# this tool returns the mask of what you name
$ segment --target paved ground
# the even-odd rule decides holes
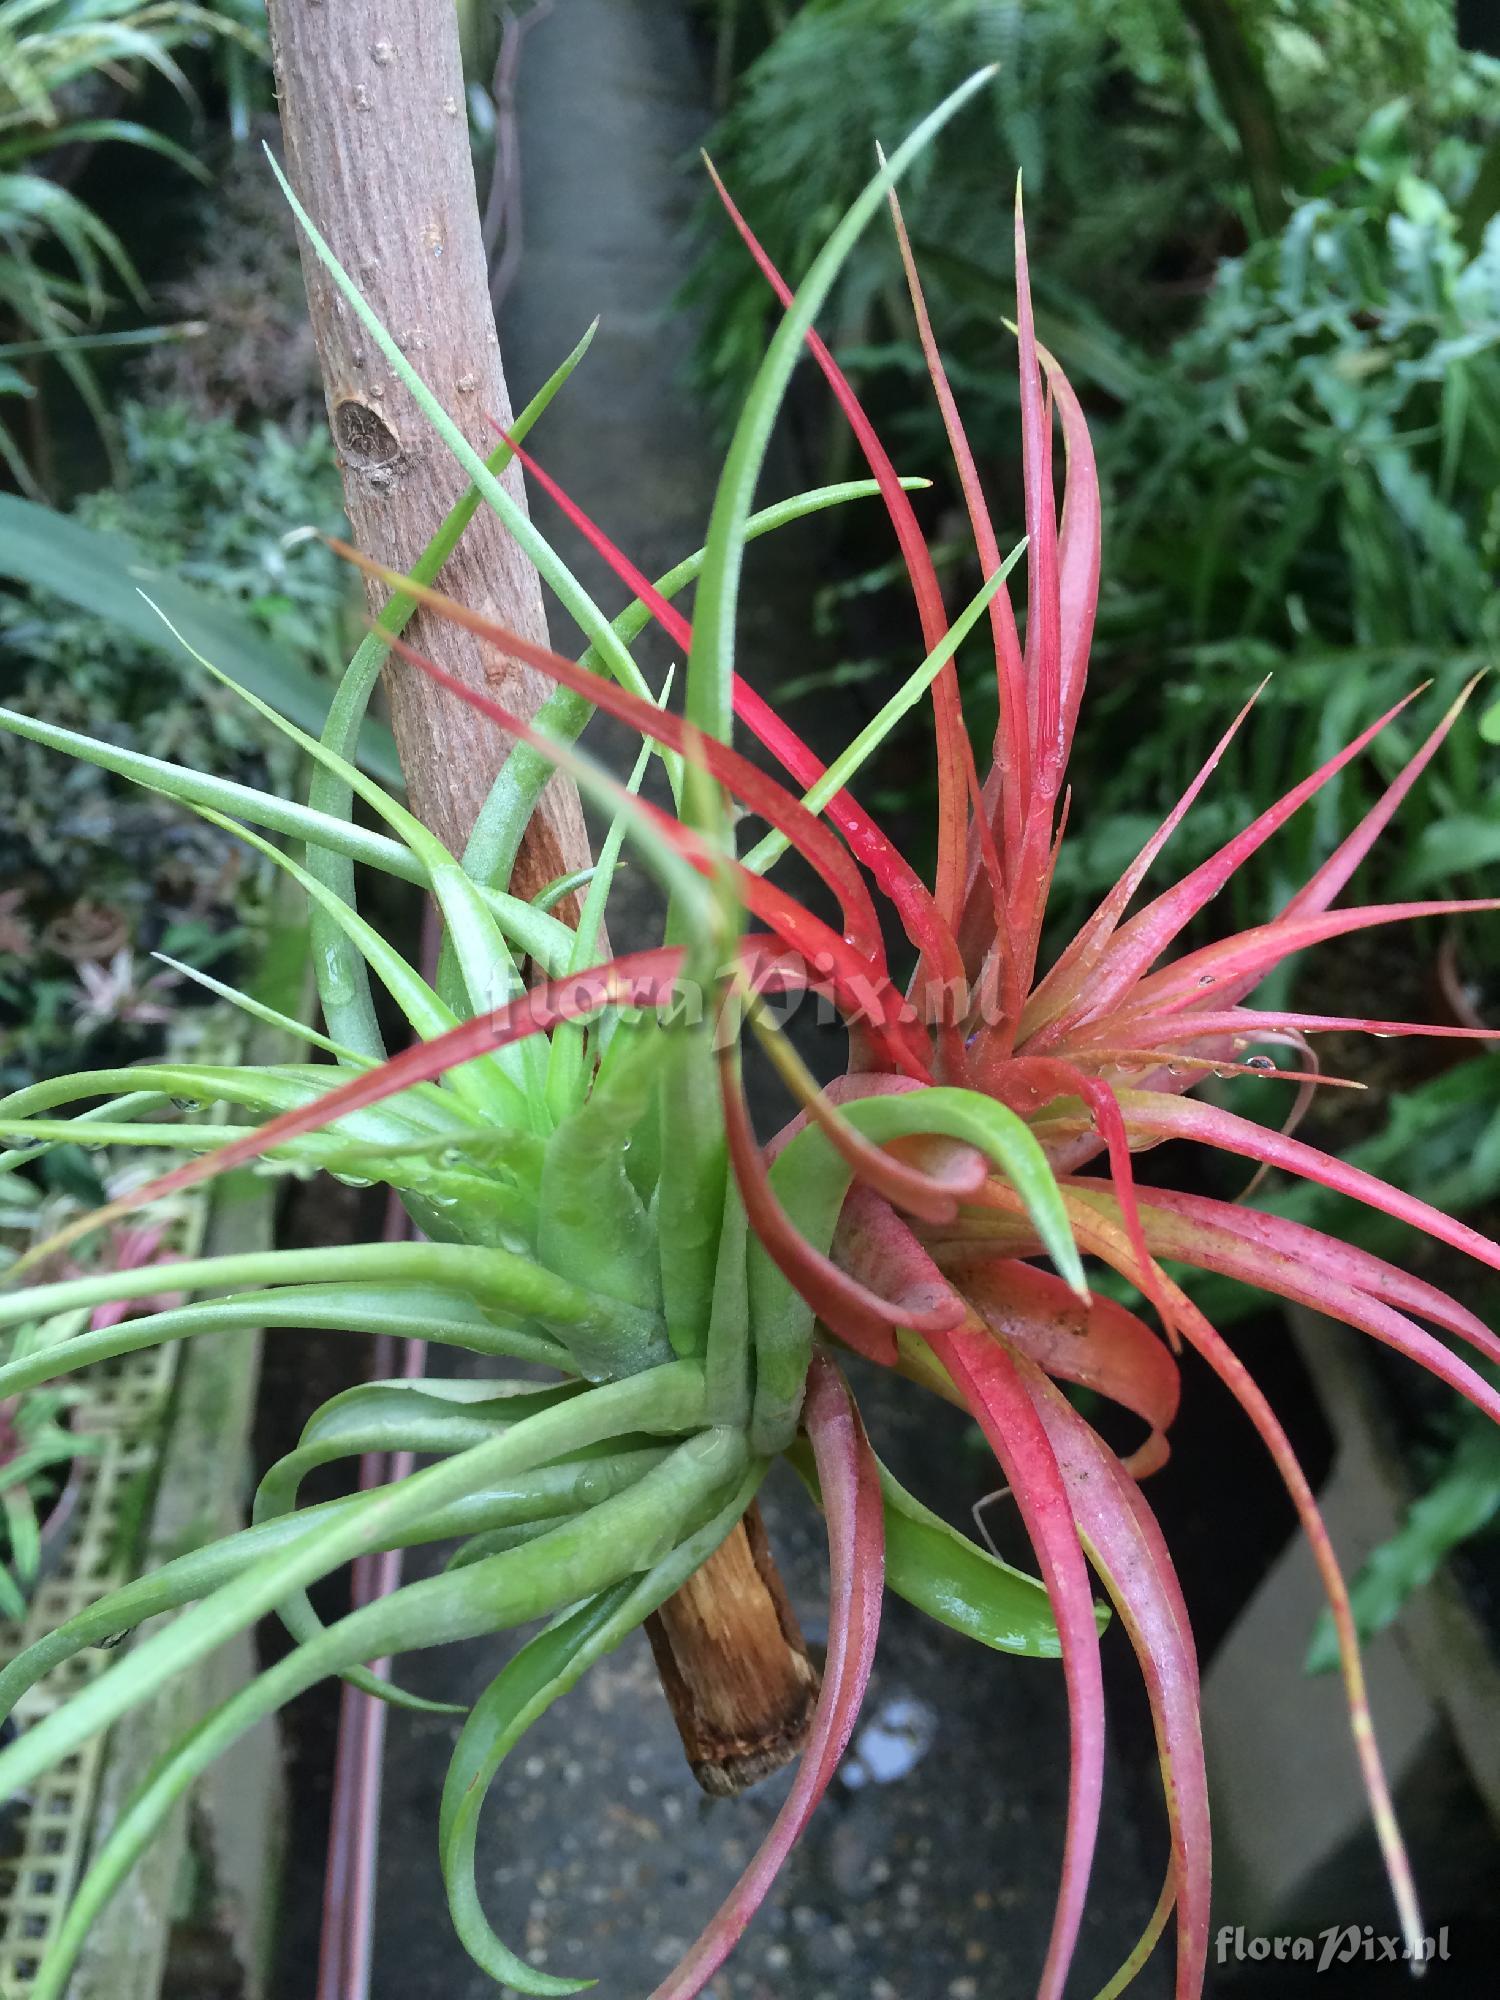
[[[1030,1993],[1043,1954],[1055,1887],[1065,1780],[1065,1703],[1055,1667],[983,1654],[894,1603],[887,1619],[864,1733],[768,1908],[713,1991],[723,2000],[1005,2000]],[[591,355],[534,440],[544,461],[653,573],[700,542],[711,490],[712,445],[678,378],[688,329],[663,309],[687,267],[682,232],[698,186],[689,162],[706,120],[701,75],[678,7],[651,0],[562,0],[527,40],[522,81],[526,254],[500,326],[515,401],[520,403],[599,311],[605,319]],[[553,1973],[597,1977],[601,1995],[644,1995],[690,1940],[741,1867],[779,1804],[785,1777],[732,1804],[708,1802],[690,1782],[643,1641],[633,1641],[541,1724],[492,1800],[480,1846],[480,1882],[496,1922],[512,1942]],[[452,1728],[446,1720],[394,1716],[387,1760],[374,2000],[479,2000],[495,1991],[448,1934],[435,1855],[436,1808]],[[1156,1892],[1156,1852],[1142,1859],[1125,1778],[1114,1772],[1076,1991],[1096,1991],[1132,1942]],[[960,1425],[926,1407],[919,1424],[888,1387],[876,1387],[867,1408],[878,1446],[929,1500],[958,1520],[989,1482]],[[766,1500],[769,1526],[809,1637],[821,1642],[824,1579],[817,1521],[799,1496],[777,1483]],[[762,572],[749,671],[767,689],[796,657],[784,639],[809,576],[785,553]],[[407,1683],[449,1698],[473,1699],[506,1656],[500,1641],[407,1662]],[[583,553],[576,564],[609,607],[621,597]],[[1160,1967],[1136,1989],[1148,2000],[1169,1990]]]

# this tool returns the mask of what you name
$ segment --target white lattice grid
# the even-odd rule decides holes
[[[98,1438],[98,1446],[77,1461],[79,1486],[70,1534],[56,1567],[36,1591],[23,1625],[0,1624],[0,1657],[9,1658],[132,1577],[138,1535],[148,1503],[176,1368],[177,1347],[170,1344],[100,1365],[77,1378],[83,1393],[73,1415],[75,1427]],[[96,1738],[43,1776],[6,1816],[0,1841],[0,1991],[7,2000],[25,2000],[75,1883],[89,1824],[104,1739]],[[33,1725],[102,1672],[112,1657],[109,1651],[92,1647],[57,1667],[18,1702],[15,1718],[23,1729]]]
[[[179,1345],[170,1342],[98,1364],[73,1378],[79,1394],[69,1416],[74,1431],[93,1443],[74,1463],[78,1489],[68,1532],[58,1560],[35,1591],[23,1623],[0,1621],[0,1660],[7,1660],[134,1576],[140,1538],[154,1495],[155,1475],[177,1370]],[[85,1849],[105,1739],[96,1737],[45,1775],[0,1817],[0,1995],[5,2000],[28,2000],[47,1947],[71,1897]],[[90,1647],[42,1678],[16,1705],[16,1721],[22,1729],[32,1726],[105,1670],[113,1655],[106,1649]],[[207,1205],[189,1194],[169,1222],[170,1241],[179,1254],[194,1256],[201,1244]]]

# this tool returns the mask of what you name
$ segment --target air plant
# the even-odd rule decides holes
[[[556,1381],[380,1381],[332,1399],[262,1482],[250,1529],[174,1561],[79,1615],[0,1673],[0,1706],[69,1654],[172,1608],[180,1613],[0,1757],[0,1788],[23,1784],[207,1651],[274,1608],[298,1644],[169,1753],[101,1845],[40,1975],[37,1994],[57,1997],[92,1919],[194,1777],[253,1722],[331,1672],[398,1703],[416,1698],[367,1674],[368,1660],[545,1618],[468,1714],[454,1752],[437,1832],[454,1925],[485,1970],[528,1994],[574,1990],[519,1960],[489,1925],[474,1880],[475,1828],[486,1793],[525,1728],[689,1575],[740,1516],[774,1455],[788,1453],[821,1497],[832,1555],[829,1660],[800,1773],[758,1856],[657,2000],[699,1993],[741,1933],[839,1762],[871,1667],[883,1583],[996,1649],[1060,1656],[1071,1699],[1071,1781],[1060,1899],[1039,1992],[1061,1995],[1079,1929],[1098,1826],[1104,1725],[1092,1564],[1139,1654],[1161,1746],[1171,1838],[1163,1897],[1111,1992],[1129,1980],[1176,1909],[1179,1996],[1202,1991],[1208,1926],[1208,1818],[1192,1636],[1168,1552],[1137,1482],[1165,1459],[1185,1342],[1226,1381],[1269,1446],[1309,1531],[1332,1606],[1356,1738],[1406,1931],[1420,1922],[1372,1737],[1346,1591],[1309,1487],[1251,1376],[1164,1266],[1222,1271],[1359,1325],[1500,1416],[1495,1389],[1418,1319],[1499,1359],[1500,1341],[1444,1294],[1368,1254],[1255,1209],[1135,1182],[1134,1153],[1183,1135],[1342,1190],[1496,1266],[1500,1250],[1407,1194],[1189,1093],[1206,1076],[1250,1073],[1320,1087],[1302,1061],[1320,1030],[1463,1033],[1250,1008],[1253,985],[1287,955],[1330,936],[1455,905],[1332,906],[1453,717],[1449,715],[1359,828],[1277,918],[1240,936],[1168,954],[1236,868],[1377,733],[1378,722],[1192,874],[1129,916],[1144,875],[1211,775],[1221,748],[1081,933],[1037,976],[1048,880],[1068,806],[1063,775],[1083,693],[1100,560],[1100,506],[1085,421],[1063,374],[1035,342],[1017,205],[1027,596],[1023,646],[1000,553],[895,209],[919,329],[966,496],[984,587],[950,620],[905,488],[812,323],[843,258],[980,73],[925,120],[876,172],[793,294],[728,209],[786,306],[731,442],[703,549],[653,585],[579,513],[523,445],[585,340],[485,461],[462,439],[287,191],[316,254],[474,482],[411,578],[382,573],[393,593],[314,742],[251,699],[316,765],[307,807],[16,716],[4,726],[124,773],[236,830],[302,884],[312,904],[328,1063],[223,1069],[157,1063],[45,1082],[0,1104],[7,1167],[65,1141],[196,1154],[45,1245],[46,1249],[249,1160],[391,1183],[428,1239],[182,1262],[173,1284],[219,1296],[80,1335],[0,1371],[0,1395],[150,1343],[260,1325],[387,1333],[542,1365]],[[847,752],[826,769],[733,668],[740,562],[747,538],[873,493],[886,503],[915,593],[926,657]],[[461,863],[351,761],[365,700],[392,646],[517,738]],[[850,1349],[971,1410],[993,1446],[1036,1551],[1040,1583],[945,1528],[877,1462],[839,1369]],[[493,505],[591,641],[578,663],[529,644],[431,588],[477,504]],[[806,344],[851,422],[872,478],[751,512],[774,413]],[[935,881],[923,879],[847,789],[868,753],[930,688],[937,733],[939,816]],[[555,768],[613,815],[574,929],[505,888],[530,811]],[[419,602],[471,627],[557,684],[530,724],[406,649],[399,630]],[[514,455],[591,538],[635,598],[609,622],[494,478]],[[356,863],[427,887],[446,927],[435,983],[424,981],[357,913]],[[453,1539],[447,1569],[321,1627],[305,1588],[365,1551]],[[599,927],[625,840],[670,898],[664,943],[599,962]],[[814,992],[848,1027],[848,1074],[820,1091],[769,1017],[768,997]],[[993,761],[981,780],[960,708],[953,652],[987,617],[1001,698]],[[426,1469],[345,1501],[298,1505],[310,1469],[376,1448],[432,1454]],[[158,1278],[123,1272],[42,1285],[0,1299],[0,1323],[141,1296]],[[800,1110],[766,1145],[754,1132],[739,1076],[744,1029],[764,1039]],[[681,714],[652,693],[628,648],[654,618],[687,656]],[[644,744],[628,786],[575,747],[595,707],[630,724]],[[1096,1388],[1143,1422],[1141,1445],[1118,1457],[1057,1384]],[[837,918],[793,899],[769,872],[789,847],[817,871]],[[374,1021],[372,972],[419,1038],[388,1059]],[[1088,1290],[1082,1252],[1130,1281],[1138,1310]],[[228,1104],[238,1123],[203,1127],[160,1115],[176,1100]],[[790,787],[731,747],[737,717],[784,768]],[[638,797],[648,755],[665,763],[676,812]],[[916,968],[898,984],[873,883]],[[769,824],[757,847],[737,852],[738,812]],[[1060,521],[1051,450],[1055,423],[1065,446]],[[306,842],[302,863],[264,837]],[[385,830],[354,823],[358,795]],[[696,584],[691,626],[674,601]]]

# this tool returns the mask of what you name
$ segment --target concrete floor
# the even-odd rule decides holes
[[[897,1601],[889,1606],[863,1735],[767,1907],[712,1990],[720,2000],[1006,2000],[1031,1993],[1045,1948],[1059,1861],[1066,1754],[1064,1686],[1055,1665],[998,1657],[958,1640]],[[707,121],[702,73],[681,6],[657,0],[563,0],[526,38],[520,94],[526,252],[501,316],[502,347],[516,404],[533,391],[597,311],[605,316],[592,352],[532,440],[540,457],[651,574],[700,543],[712,493],[713,445],[680,380],[690,328],[668,305],[689,264],[684,228],[700,183],[691,161]],[[516,1947],[553,1974],[596,1977],[610,1998],[646,1994],[698,1931],[751,1853],[785,1793],[786,1776],[733,1803],[710,1803],[691,1783],[643,1641],[637,1636],[534,1730],[492,1798],[480,1841],[479,1878],[494,1923]],[[436,1813],[453,1723],[393,1713],[387,1753],[374,2000],[482,2000],[495,1992],[448,1931],[436,1858]],[[1161,1853],[1142,1857],[1127,1780],[1114,1770],[1075,1991],[1096,1991],[1132,1944],[1156,1894]],[[951,1416],[879,1382],[865,1404],[875,1444],[930,1502],[960,1521],[993,1476]],[[766,691],[797,662],[783,635],[803,614],[816,542],[759,565],[761,599],[749,622],[747,671]],[[825,1577],[817,1519],[787,1478],[767,1493],[767,1522],[809,1639],[822,1642]],[[512,1643],[504,1638],[408,1660],[402,1679],[430,1695],[472,1701],[498,1669]],[[584,550],[575,567],[609,608],[623,595]],[[1160,1963],[1137,1987],[1144,2000],[1170,1990]],[[628,910],[616,922],[617,945],[645,918]],[[536,502],[550,534],[557,515]],[[579,545],[557,532],[570,561]]]

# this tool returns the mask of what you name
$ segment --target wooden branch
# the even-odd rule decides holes
[[[489,417],[508,425],[511,413],[488,294],[456,30],[422,0],[270,0],[269,19],[289,178],[333,250],[438,398],[482,455],[495,448]],[[353,538],[363,550],[396,568],[409,567],[467,484],[466,476],[388,367],[304,241],[301,260]],[[505,735],[409,666],[394,659],[385,670],[394,731],[415,810],[457,854],[509,746]],[[447,593],[498,618],[529,641],[547,643],[546,622],[537,572],[492,512],[481,507],[439,581]],[[550,689],[536,669],[496,657],[475,636],[420,612],[407,629],[412,644],[476,686],[498,667],[497,699],[529,716]],[[527,835],[512,888],[527,897],[589,853],[581,811],[574,789],[553,780]],[[505,475],[508,490],[525,504],[518,466]],[[373,609],[386,594],[374,581],[367,586]]]
[[[652,1650],[693,1773],[703,1790],[714,1796],[731,1797],[779,1769],[800,1751],[808,1734],[819,1681],[770,1549],[757,1503],[752,1503],[742,1524],[646,1625]]]
[[[269,0],[271,43],[291,182],[337,256],[477,450],[493,448],[487,415],[509,422],[468,138],[455,9],[432,0]],[[804,1741],[817,1680],[754,1511],[652,1623],[651,1638],[692,1769],[705,1789],[720,1795],[740,1789],[788,1761]],[[396,568],[410,566],[466,484],[464,477],[304,245],[303,269],[349,516],[358,546]],[[414,812],[458,853],[509,740],[415,670],[396,660],[386,669],[393,724]],[[539,582],[530,562],[490,511],[481,508],[441,577],[444,589],[539,644],[548,640]],[[512,886],[523,897],[591,858],[576,791],[554,778],[522,846]],[[500,667],[499,699],[529,715],[548,688],[525,664],[498,660],[470,634],[419,612],[408,629],[412,643],[476,686]],[[516,498],[524,499],[519,467],[505,478]]]

